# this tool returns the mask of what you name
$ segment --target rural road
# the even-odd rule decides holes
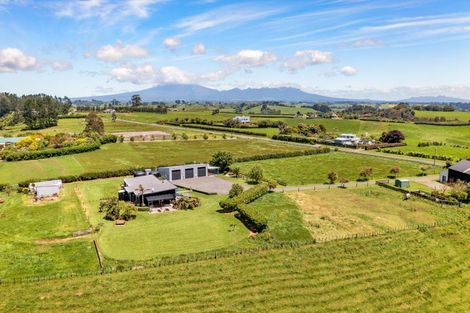
[[[407,156],[390,154],[360,150],[355,149],[343,148],[338,147],[338,151],[346,153],[357,154],[369,156],[379,157],[388,159],[408,161],[417,163],[421,164],[430,165],[443,166],[445,165],[445,162],[437,160],[436,161],[411,157]],[[179,126],[168,125],[164,125],[153,123],[134,121],[122,119],[117,119],[117,121],[145,125],[156,126],[169,129],[188,130],[204,133],[211,132],[220,134],[229,133],[241,138],[262,140],[271,141],[275,141],[267,137],[257,136],[251,136],[242,134],[230,133],[229,131],[207,130],[198,129],[194,128],[187,128]],[[310,144],[282,141],[277,140],[274,142],[291,145],[309,147],[313,146]]]

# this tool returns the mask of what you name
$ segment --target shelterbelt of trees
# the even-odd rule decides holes
[[[68,113],[73,103],[66,97],[63,98],[55,97],[43,94],[19,96],[8,93],[0,93],[0,129],[20,123],[26,124],[29,129],[40,129],[58,125],[57,124],[58,116],[64,114]]]

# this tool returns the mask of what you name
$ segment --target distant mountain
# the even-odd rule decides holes
[[[414,103],[426,104],[433,103],[470,103],[470,100],[450,97],[444,96],[424,96],[420,97],[414,97],[402,100],[401,101],[401,102]]]
[[[222,102],[261,101],[275,101],[298,102],[334,102],[355,101],[355,100],[322,96],[315,94],[307,93],[299,89],[290,87],[270,88],[263,88],[233,89],[221,91],[197,85],[185,84],[166,84],[138,91],[101,96],[96,96],[75,98],[72,100],[87,100],[110,101],[115,99],[121,102],[128,102],[134,94],[139,94],[144,102],[185,100],[186,101],[218,101]]]

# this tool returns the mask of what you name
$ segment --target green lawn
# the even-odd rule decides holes
[[[220,196],[208,196],[200,194],[195,194],[201,201],[201,206],[191,211],[182,211],[159,214],[151,214],[144,212],[139,212],[136,219],[122,227],[116,226],[111,222],[105,222],[99,237],[100,248],[105,257],[122,260],[139,260],[171,255],[200,252],[217,249],[226,248],[239,245],[248,238],[249,232],[232,214],[224,214],[215,212],[220,209],[218,202],[224,197]],[[230,225],[236,225],[232,231]]]
[[[310,227],[311,232],[314,238],[332,238],[345,235],[368,233],[376,231],[382,231],[389,228],[404,227],[419,224],[431,224],[437,222],[446,222],[458,219],[464,219],[465,214],[463,210],[453,207],[442,207],[435,203],[418,198],[414,198],[404,201],[401,193],[378,186],[356,188],[313,191],[290,192],[288,196],[299,206],[303,209],[304,216]]]
[[[371,179],[380,179],[385,178],[390,175],[389,172],[393,166],[399,166],[401,170],[400,177],[416,176],[420,171],[419,164],[411,162],[387,159],[376,157],[338,152],[332,152],[332,153],[308,156],[247,162],[235,164],[234,166],[239,166],[244,174],[248,173],[253,166],[258,165],[262,167],[267,178],[283,181],[292,186],[311,184],[322,184],[328,182],[327,176],[329,172],[336,171],[339,177],[344,177],[352,181],[357,179],[362,168],[369,167],[373,167],[373,174]],[[437,173],[438,169],[437,167],[428,171],[430,173]]]
[[[95,172],[134,167],[154,167],[165,165],[210,161],[212,154],[220,150],[231,152],[236,157],[300,150],[305,150],[305,147],[286,145],[281,143],[258,140],[222,140],[178,141],[120,143],[103,145],[99,150],[90,152],[38,160],[33,160],[14,162],[0,162],[0,183],[16,183],[24,180],[53,178],[65,175],[74,175],[89,172]]]
[[[311,240],[311,237],[307,228],[307,225],[304,221],[299,207],[283,193],[270,193],[247,205],[250,209],[255,210],[265,216],[268,222],[268,228],[266,232],[276,241],[304,241]]]
[[[9,197],[5,194],[0,194],[7,202],[0,204],[0,278],[16,278],[24,276],[47,276],[63,272],[85,272],[98,270],[98,265],[93,245],[90,238],[64,242],[50,242],[50,240],[71,236],[73,231],[87,229],[89,226],[78,200],[71,186],[65,186],[59,200],[42,202],[33,204],[31,196],[12,193]]]
[[[458,226],[454,225],[421,232],[412,231],[362,239],[337,241],[291,249],[268,250],[227,257],[103,275],[67,278],[41,282],[0,285],[0,311],[11,312],[95,312],[248,312],[469,312],[470,274],[468,270],[470,255],[470,224],[466,222]]]

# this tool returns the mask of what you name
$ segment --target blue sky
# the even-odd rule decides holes
[[[422,95],[446,95],[470,99],[470,0],[338,0],[286,1],[158,0],[100,0],[64,1],[0,0],[0,90],[22,94],[29,93],[45,93],[71,97],[106,94],[137,90],[165,83],[194,83],[220,89],[234,88],[292,86],[311,92],[334,96],[385,99],[393,100]]]

